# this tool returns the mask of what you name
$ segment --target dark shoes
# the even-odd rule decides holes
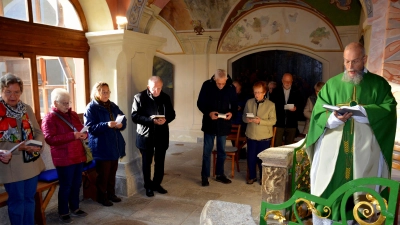
[[[209,186],[209,182],[207,177],[202,177],[202,186]]]
[[[87,213],[80,209],[78,209],[72,212],[71,213],[72,216],[75,217],[84,217],[88,215]]]
[[[113,202],[117,203],[122,201],[121,198],[120,198],[115,195],[108,198],[111,202]]]
[[[226,184],[232,183],[231,182],[230,178],[229,180],[225,175],[217,175],[216,177],[216,181],[219,182]]]
[[[159,187],[154,190],[161,194],[165,194],[169,192],[166,190],[160,185]]]
[[[149,197],[153,197],[154,195],[154,193],[152,189],[146,189],[146,196]]]
[[[248,184],[252,184],[257,181],[257,178],[252,179],[247,180],[246,184],[247,183]]]
[[[68,215],[59,215],[59,220],[64,223],[68,223],[67,224],[74,222],[73,221],[70,216],[71,215],[66,214]]]

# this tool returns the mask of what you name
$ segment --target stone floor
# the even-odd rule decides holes
[[[145,195],[144,189],[130,198],[123,198],[122,203],[116,203],[111,207],[104,207],[90,199],[82,201],[80,207],[90,215],[84,218],[74,218],[74,224],[89,224],[104,225],[108,224],[161,225],[188,225],[199,224],[200,215],[204,205],[209,200],[220,200],[251,205],[253,217],[257,224],[260,211],[261,195],[261,187],[257,182],[251,185],[245,184],[246,168],[246,163],[244,159],[240,161],[241,172],[235,171],[235,177],[230,184],[222,184],[210,178],[210,186],[202,188],[200,180],[202,149],[202,145],[194,143],[171,143],[166,158],[164,180],[162,184],[164,188],[168,190],[168,194],[162,195],[155,192],[155,196],[150,198]],[[46,210],[47,225],[59,224],[57,209],[56,205]],[[230,175],[230,163],[226,162],[225,173]]]

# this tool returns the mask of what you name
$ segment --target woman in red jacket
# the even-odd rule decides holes
[[[86,160],[86,155],[81,140],[88,138],[86,133],[79,132],[83,127],[76,112],[72,111],[70,107],[70,95],[65,89],[57,88],[51,92],[52,111],[43,118],[42,125],[42,129],[45,137],[45,141],[51,146],[51,153],[54,165],[55,165],[59,179],[58,208],[60,220],[65,223],[71,223],[70,210],[72,216],[83,217],[88,214],[79,208],[79,196],[82,179],[82,175],[83,165]],[[70,125],[63,121],[60,117],[64,118]],[[70,126],[71,124],[76,131]]]

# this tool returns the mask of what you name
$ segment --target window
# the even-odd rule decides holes
[[[0,74],[3,75],[8,74],[6,73],[11,73],[17,76],[22,79],[24,85],[22,94],[20,97],[21,101],[33,107],[33,100],[31,76],[31,65],[30,59],[25,58],[25,59],[20,58],[16,57],[8,57],[0,56]]]
[[[0,0],[0,16],[6,17],[8,18],[26,21],[28,21],[28,15],[27,0]]]
[[[82,30],[82,26],[79,18],[72,4],[67,0],[32,0],[33,18],[34,22],[37,23],[43,24],[60,27],[68,28],[78,30]]]
[[[90,91],[88,75],[88,56],[89,46],[85,34],[87,23],[81,23],[80,16],[74,8],[80,9],[79,1],[59,0],[0,0],[0,26],[8,28],[1,30],[0,41],[0,75],[10,72],[21,78],[25,86],[21,100],[32,107],[38,120],[39,120],[51,110],[51,92],[56,88],[64,88],[71,94],[72,109],[78,113],[83,113],[89,99]],[[28,7],[30,3],[32,7]],[[86,21],[83,17],[82,21]]]

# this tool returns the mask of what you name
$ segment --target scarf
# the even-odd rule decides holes
[[[111,101],[109,100],[106,101],[108,102],[104,102],[100,100],[100,99],[96,97],[95,100],[96,98],[96,100],[99,104],[100,105],[106,108],[109,113],[110,117],[110,120],[112,121],[116,120],[114,118],[114,116],[111,110]]]
[[[24,140],[32,140],[34,135],[33,136],[33,131],[32,126],[27,113],[25,105],[20,100],[17,104],[15,109],[8,105],[4,100],[0,98],[0,142],[7,142],[5,141],[11,142],[18,143]]]

